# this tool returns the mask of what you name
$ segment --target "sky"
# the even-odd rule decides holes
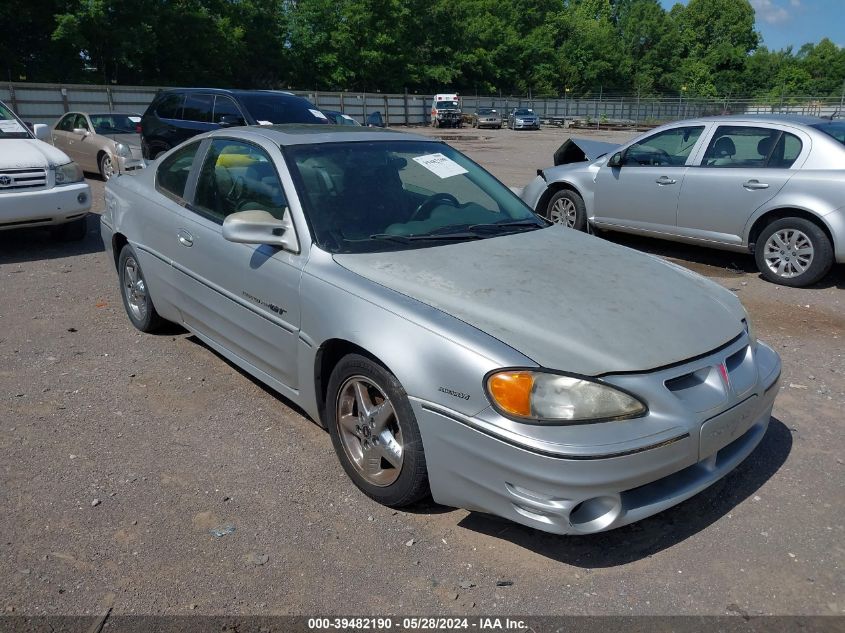
[[[841,47],[845,47],[845,0],[749,0],[756,13],[756,28],[762,35],[764,45],[773,51],[792,45],[795,51],[807,42],[815,43],[826,37]],[[660,0],[667,10],[678,1],[685,5],[688,0]]]

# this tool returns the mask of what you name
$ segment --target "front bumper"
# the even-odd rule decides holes
[[[144,169],[146,166],[146,161],[139,156],[133,156],[129,157],[116,157],[119,173],[130,173],[137,170]],[[138,151],[140,155],[140,150],[138,150]]]
[[[91,208],[91,193],[89,185],[83,182],[58,186],[36,190],[13,191],[0,193],[0,230],[4,230],[34,226],[45,226],[58,225],[84,217]]]
[[[482,128],[486,127],[493,128],[501,127],[502,123],[501,120],[493,119],[488,119],[484,120],[477,120],[477,128]]]
[[[540,129],[540,125],[539,121],[514,121],[513,125],[513,129],[533,129],[538,130]]]
[[[497,515],[545,531],[560,534],[586,534],[608,530],[643,519],[694,496],[730,472],[754,450],[765,434],[779,385],[780,361],[776,353],[762,343],[754,353],[743,351],[744,341],[718,353],[718,357],[697,360],[697,367],[738,355],[751,358],[759,377],[751,387],[740,383],[743,392],[722,405],[697,412],[696,395],[682,394],[688,400],[688,412],[673,419],[649,394],[650,413],[644,418],[605,424],[653,426],[662,423],[667,432],[648,434],[638,442],[614,446],[599,442],[592,446],[540,442],[493,430],[489,410],[471,419],[430,402],[412,401],[424,442],[433,497],[438,503]],[[632,378],[652,377],[655,392],[673,380],[666,376],[686,372],[690,367],[678,367]],[[567,427],[558,427],[563,438]],[[678,396],[666,393],[668,400]],[[574,435],[580,430],[570,427]]]

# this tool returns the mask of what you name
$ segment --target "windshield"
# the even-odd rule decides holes
[[[113,114],[91,114],[90,118],[96,133],[105,135],[114,134],[136,134],[136,122],[128,115],[111,113]]]
[[[818,124],[812,126],[830,136],[845,146],[845,121],[831,121]]]
[[[258,124],[311,123],[328,123],[327,117],[315,107],[304,99],[292,96],[268,93],[264,94],[259,93],[255,94],[243,94],[238,97],[242,103]]]
[[[479,108],[477,113],[481,115],[486,115],[493,114],[497,113],[495,109],[487,108]]]
[[[456,101],[437,101],[437,109],[455,109],[459,108],[459,103]]]
[[[18,139],[25,138],[32,138],[29,132],[25,127],[4,104],[0,103],[0,139],[5,138],[14,138]]]
[[[435,246],[439,244],[489,237],[547,226],[518,197],[486,171],[449,146],[439,142],[417,141],[380,141],[288,146],[285,153],[315,239],[322,249],[335,253],[359,253]]]
[[[515,115],[531,115],[533,114],[533,110],[529,109],[519,109],[515,110]]]

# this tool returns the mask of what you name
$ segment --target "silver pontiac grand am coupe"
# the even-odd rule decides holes
[[[806,286],[821,280],[835,262],[845,263],[845,121],[793,116],[735,116],[679,121],[650,131],[621,146],[584,139],[570,139],[555,153],[554,166],[538,171],[538,176],[521,192],[524,200],[541,215],[569,227],[584,230],[594,227],[754,254],[757,266],[767,280],[789,286]]]
[[[486,512],[553,533],[594,533],[627,524],[686,500],[724,476],[752,452],[766,432],[780,377],[779,355],[756,339],[746,313],[733,293],[676,265],[539,219],[513,192],[476,164],[442,142],[400,132],[336,126],[277,126],[225,129],[194,138],[166,153],[146,170],[108,180],[101,235],[116,264],[124,304],[132,325],[148,333],[167,320],[180,323],[212,348],[299,406],[328,430],[341,464],[355,484],[374,500],[394,507],[413,503],[429,493],[441,504]],[[570,274],[587,266],[591,275]]]

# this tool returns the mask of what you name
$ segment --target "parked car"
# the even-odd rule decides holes
[[[135,177],[108,181],[101,234],[118,272],[120,290],[130,322],[141,331],[154,331],[166,320],[178,322],[219,353],[290,400],[327,428],[340,461],[353,482],[370,497],[389,506],[403,506],[431,493],[438,503],[491,513],[552,533],[593,533],[631,523],[687,499],[728,473],[753,451],[766,431],[781,372],[778,355],[755,337],[747,315],[734,293],[678,266],[586,234],[549,225],[489,173],[445,143],[415,135],[360,127],[325,132],[283,126],[219,130],[185,142]]]
[[[488,127],[497,129],[501,129],[502,125],[502,121],[501,116],[496,109],[483,107],[473,112],[471,116],[471,124],[473,128],[479,128]]]
[[[84,171],[99,173],[103,180],[107,180],[117,173],[124,173],[144,168],[145,164],[142,156],[140,136],[136,129],[141,115],[117,113],[97,113],[71,112],[66,114],[53,125],[51,136],[53,145],[66,153],[81,166]]]
[[[565,163],[543,170],[523,191],[523,199],[541,215],[569,227],[584,230],[591,226],[753,254],[764,279],[787,286],[806,286],[819,281],[835,262],[845,261],[845,122],[806,117],[736,116],[684,120],[656,128],[621,146],[571,139],[556,152],[556,162]]]
[[[508,127],[513,130],[526,129],[540,130],[540,121],[538,116],[531,108],[516,108],[508,115]]]
[[[142,117],[141,126],[142,152],[145,159],[153,159],[187,139],[204,132],[224,127],[251,125],[271,125],[285,123],[328,124],[328,117],[307,100],[287,92],[257,90],[232,90],[201,88],[167,90],[160,92],[152,102]]]
[[[37,226],[51,227],[55,236],[63,240],[80,240],[86,234],[86,218],[91,206],[90,186],[84,182],[82,169],[63,152],[43,141],[49,138],[50,132],[48,125],[35,124],[32,131],[4,103],[0,102],[0,230]]]
[[[321,110],[328,118],[331,123],[336,125],[361,126],[361,124],[354,118],[344,113],[336,111],[326,110]]]

